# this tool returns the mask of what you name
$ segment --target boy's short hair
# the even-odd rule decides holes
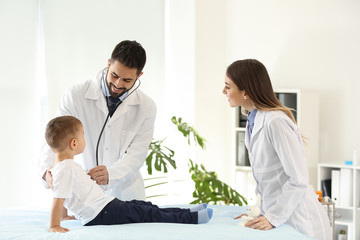
[[[72,116],[60,116],[50,120],[46,127],[45,136],[46,142],[51,148],[54,152],[60,152],[64,150],[68,145],[70,140],[74,138],[82,125],[81,121],[76,118]]]

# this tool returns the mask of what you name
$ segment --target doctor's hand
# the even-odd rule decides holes
[[[245,225],[245,227],[247,227],[260,230],[269,230],[273,228],[273,226],[264,216],[260,216],[256,218],[247,222]]]
[[[51,171],[51,167],[47,169],[43,176],[43,178],[47,183],[50,188],[51,189],[53,190],[54,189],[53,184],[53,179],[50,169]]]
[[[109,175],[106,166],[102,165],[98,166],[93,168],[94,169],[89,170],[89,172],[88,174],[91,178],[93,180],[99,185],[104,185],[108,184],[109,179]]]

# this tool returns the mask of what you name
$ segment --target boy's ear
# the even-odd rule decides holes
[[[71,139],[70,143],[70,147],[72,151],[73,150],[77,147],[77,140],[74,138],[75,139]]]

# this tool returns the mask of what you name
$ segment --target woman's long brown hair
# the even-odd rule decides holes
[[[275,94],[267,71],[265,67],[262,63],[257,60],[253,59],[237,60],[227,68],[226,74],[242,92],[244,89],[254,104],[255,108],[262,111],[269,111],[278,110],[283,111],[296,125],[296,121],[291,111],[291,109],[283,105],[277,98]]]

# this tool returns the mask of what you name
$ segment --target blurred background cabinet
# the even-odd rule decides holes
[[[350,240],[360,239],[360,230],[359,226],[360,220],[360,167],[358,166],[324,163],[320,163],[318,166],[318,189],[322,190],[324,195],[328,195],[335,203],[335,239],[337,240],[339,232],[342,228],[346,231],[347,239]]]

